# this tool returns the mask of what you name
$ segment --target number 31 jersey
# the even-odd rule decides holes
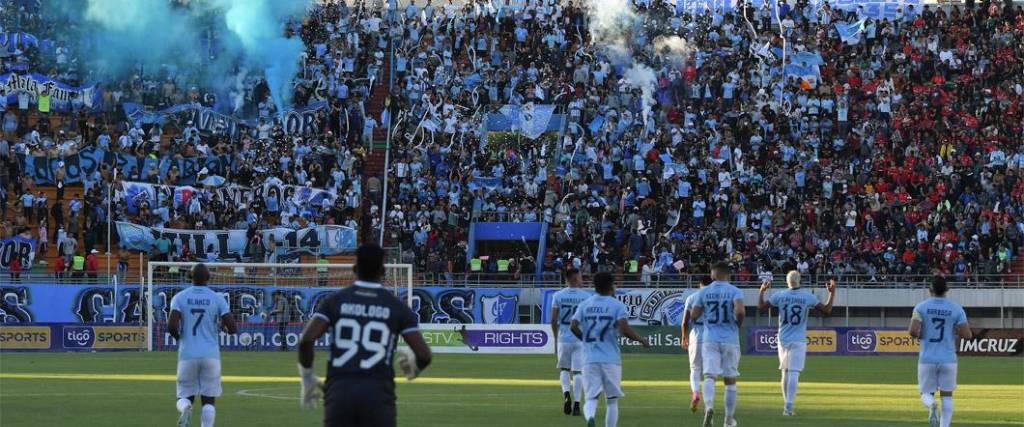
[[[327,321],[330,327],[330,358],[328,362],[328,380],[333,378],[352,377],[372,378],[389,381],[394,379],[392,361],[398,338],[402,334],[418,330],[418,320],[412,311],[388,290],[377,283],[356,281],[354,285],[333,293],[321,301],[313,316]]]
[[[573,316],[573,320],[579,322],[579,327],[582,332],[584,364],[596,363],[621,364],[621,357],[618,342],[618,321],[627,318],[627,308],[622,302],[611,296],[595,295],[580,303]]]
[[[738,300],[742,303],[743,294],[739,289],[727,282],[715,281],[699,291],[693,305],[703,307],[703,314],[698,320],[704,323],[703,343],[739,344],[739,330],[734,310],[734,304]]]

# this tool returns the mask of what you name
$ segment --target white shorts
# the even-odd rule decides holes
[[[955,391],[957,384],[957,372],[958,366],[955,362],[945,364],[918,364],[918,371],[919,389],[922,394],[934,394],[936,390],[950,392]]]
[[[177,366],[177,397],[182,398],[188,398],[197,395],[211,397],[218,397],[222,394],[221,377],[221,363],[219,359],[209,358],[180,360]]]
[[[735,378],[739,376],[738,366],[740,357],[740,346],[737,344],[731,344],[711,342],[705,341],[702,345],[703,374],[707,377],[718,377]]]
[[[557,368],[563,370],[570,370],[576,372],[580,372],[583,366],[582,357],[582,343],[567,343],[559,342],[558,345],[557,364]]]
[[[691,371],[702,371],[703,362],[701,349],[702,345],[697,338],[697,331],[691,331],[689,335],[689,344],[688,348],[689,366]]]
[[[806,342],[800,342],[784,345],[778,344],[779,369],[784,370],[801,372],[804,368],[805,364],[807,348]]]
[[[583,366],[584,386],[585,390],[584,392],[587,399],[597,399],[603,391],[607,399],[625,397],[621,387],[621,365],[608,363],[588,363]]]

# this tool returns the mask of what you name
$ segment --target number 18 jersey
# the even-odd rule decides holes
[[[819,299],[811,292],[800,288],[790,289],[774,294],[770,298],[770,303],[779,310],[779,326],[778,337],[780,344],[785,345],[806,342],[807,319],[811,310],[819,304]]]
[[[330,354],[327,378],[351,377],[372,378],[389,381],[394,379],[392,360],[398,337],[402,334],[418,330],[418,320],[413,312],[394,295],[377,283],[356,281],[354,285],[333,293],[321,301],[313,316],[325,320],[329,325]]]
[[[580,303],[572,318],[578,322],[582,334],[584,364],[598,363],[621,364],[621,357],[618,342],[618,330],[617,325],[620,319],[627,319],[627,308],[622,302],[611,296],[595,295]]]

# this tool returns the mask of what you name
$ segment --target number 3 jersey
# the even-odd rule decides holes
[[[921,322],[920,348],[919,359],[919,364],[948,364],[957,362],[956,349],[957,339],[955,327],[967,322],[966,314],[961,306],[943,297],[932,297],[916,305],[913,311],[912,318]]]
[[[393,381],[394,375],[392,361],[398,338],[402,334],[418,330],[418,320],[414,313],[394,295],[378,283],[355,281],[354,285],[333,293],[321,301],[313,316],[327,321],[330,327],[330,358],[328,362],[328,379],[343,377],[366,377],[389,381]]]
[[[584,363],[588,364],[595,363],[621,364],[621,357],[618,342],[618,332],[617,325],[619,320],[627,318],[627,306],[613,296],[595,295],[580,303],[573,316],[573,320],[579,321],[579,327],[582,332],[583,352]]]
[[[171,301],[171,311],[178,311],[181,315],[181,337],[178,350],[179,360],[186,360],[208,358],[215,358],[219,359],[220,353],[219,339],[220,327],[219,321],[223,315],[230,313],[229,305],[225,297],[206,286],[192,286],[176,294]]]
[[[770,303],[779,310],[779,325],[778,338],[781,345],[785,345],[806,342],[807,318],[810,313],[819,303],[819,299],[810,291],[800,288],[787,290],[773,294],[770,298]]]

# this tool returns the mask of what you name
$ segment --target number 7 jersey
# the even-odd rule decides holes
[[[220,320],[223,315],[230,313],[229,305],[225,297],[206,286],[190,286],[173,297],[171,301],[171,310],[180,312],[181,318],[181,331],[178,352],[179,360],[185,360],[207,358],[214,358],[219,359],[220,353],[219,343],[220,329]]]
[[[418,330],[418,320],[413,312],[394,295],[377,283],[356,281],[354,285],[335,292],[323,299],[312,316],[325,320],[329,325],[330,357],[328,361],[328,379],[343,377],[374,378],[393,382],[394,376],[392,361],[398,338],[402,334]]]
[[[595,295],[580,303],[572,319],[578,322],[582,334],[584,364],[598,363],[621,364],[621,357],[618,342],[618,321],[627,318],[627,308],[622,302],[612,296],[600,295]]]

